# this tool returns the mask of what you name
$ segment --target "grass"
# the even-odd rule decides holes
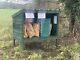
[[[13,23],[12,16],[12,15],[16,13],[16,12],[20,10],[21,9],[0,9],[0,33],[1,31],[0,36],[0,40],[3,36],[7,36],[5,34],[6,30],[8,33],[7,29],[8,31],[10,26],[12,27],[12,21]],[[13,28],[11,28],[11,29],[12,29]],[[2,36],[2,37],[1,38],[1,36]]]
[[[21,47],[19,46],[13,47],[12,31],[12,20],[11,16],[17,12],[17,11],[21,9],[0,9],[0,60],[80,60],[80,56],[79,58],[80,54],[80,44],[77,43],[73,45],[69,46],[64,46],[60,45],[60,48],[55,50],[56,51],[51,52],[47,52],[43,50],[38,49],[40,50],[27,50],[29,49],[25,50],[21,49]],[[50,45],[53,43],[49,44],[51,43],[48,44]],[[51,48],[53,48],[52,45]],[[46,46],[46,43],[45,44]]]
[[[22,60],[27,59],[25,60],[29,59],[34,60],[32,59],[36,60],[34,59],[41,60],[42,60],[41,55],[44,54],[45,56],[44,51],[42,54],[40,50],[37,51],[39,52],[33,51],[35,52],[27,50],[22,50],[19,46],[15,47],[12,46],[13,43],[12,40],[13,42],[12,37],[12,28],[13,30],[12,25],[12,21],[13,23],[11,16],[16,13],[16,12],[20,10],[21,9],[0,9],[0,33],[1,31],[0,36],[0,50],[2,53],[0,56],[1,56],[0,60],[15,60],[13,59],[18,60]],[[47,53],[46,52],[46,54],[47,54]]]
[[[16,12],[20,10],[21,9],[0,9],[0,53],[1,53],[0,57],[2,57],[3,53],[4,53],[3,50],[4,47],[8,47],[11,46],[12,42],[11,44],[12,40],[12,21],[13,23],[12,19],[12,15],[16,13]],[[2,59],[0,58],[0,60],[4,60]]]
[[[21,9],[0,9],[0,25],[1,25],[6,28],[7,28],[8,25],[12,23],[12,19],[11,16],[16,13],[16,12],[20,10]]]

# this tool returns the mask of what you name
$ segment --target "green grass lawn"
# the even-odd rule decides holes
[[[13,14],[17,13],[20,9],[0,9],[0,30],[1,34],[0,32],[0,38],[2,34],[3,37],[3,31],[4,33],[6,29],[7,30],[9,26],[12,26],[12,21],[13,23],[12,16]]]
[[[5,26],[5,27],[11,23],[12,23],[12,18],[11,18],[13,14],[14,14],[20,10],[21,9],[0,9],[0,25]]]

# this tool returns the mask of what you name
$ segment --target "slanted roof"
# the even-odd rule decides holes
[[[21,10],[20,10],[16,13],[13,15],[11,16],[14,17],[15,17],[19,15],[20,14],[27,12],[31,12],[35,13],[38,12],[36,13],[40,12],[51,13],[59,13],[59,10],[57,9],[23,9]]]
[[[24,12],[24,9],[22,9],[20,10],[11,16],[13,17],[13,18]]]

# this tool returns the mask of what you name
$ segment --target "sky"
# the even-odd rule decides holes
[[[32,2],[33,0],[14,0],[14,1],[26,1],[26,2]],[[0,2],[7,1],[7,0],[0,0]],[[10,2],[11,0],[9,0]],[[13,0],[12,1],[13,1]]]
[[[0,0],[0,2],[4,1],[6,0]]]
[[[32,3],[34,3],[34,0],[0,0],[0,2],[9,2],[21,4]]]

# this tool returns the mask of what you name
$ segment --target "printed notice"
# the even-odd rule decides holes
[[[57,24],[57,16],[54,16],[54,24]]]
[[[28,18],[34,18],[34,13],[25,13],[25,17]]]
[[[46,18],[46,14],[44,13],[38,13],[38,17],[39,19]]]

